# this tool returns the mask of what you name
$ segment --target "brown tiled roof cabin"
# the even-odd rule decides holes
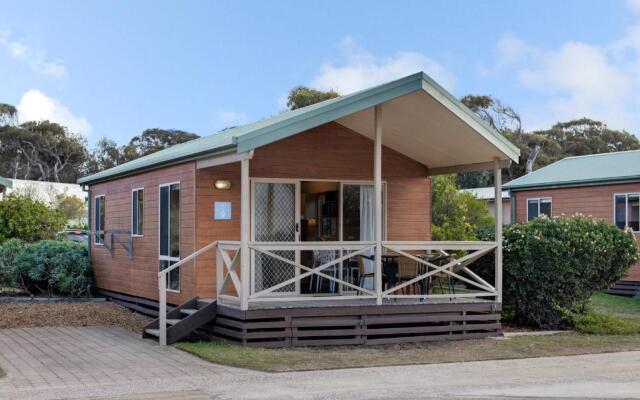
[[[568,157],[508,183],[503,186],[511,192],[512,221],[525,222],[542,214],[550,216],[582,214],[607,221],[615,224],[622,229],[629,228],[633,230],[636,240],[640,240],[640,150],[632,151],[616,152],[573,157]],[[635,295],[640,289],[640,263],[631,267],[629,274],[606,291],[613,294],[626,295]]]
[[[501,242],[431,242],[430,175],[486,169],[498,171],[519,158],[519,150],[426,75],[419,73],[376,87],[326,101],[168,148],[80,180],[90,191],[91,258],[96,287],[101,293],[139,310],[158,313],[158,318],[145,329],[145,336],[158,337],[161,344],[172,343],[198,328],[210,334],[254,346],[288,346],[326,344],[365,344],[479,337],[499,334],[501,302]],[[495,258],[495,281],[488,282],[473,271],[473,261],[484,256]],[[496,179],[496,191],[501,194],[501,182]],[[499,217],[495,227],[500,231],[502,224]]]

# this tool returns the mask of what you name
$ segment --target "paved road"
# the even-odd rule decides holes
[[[171,347],[163,348],[151,341],[141,339],[136,335],[114,327],[88,327],[84,328],[40,328],[0,330],[0,364],[8,374],[0,380],[0,399],[107,399],[169,399],[173,398],[208,399],[386,399],[473,398],[640,398],[640,352],[633,352],[565,357],[392,367],[272,374],[214,365]]]

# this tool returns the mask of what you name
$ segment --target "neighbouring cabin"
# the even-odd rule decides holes
[[[637,241],[640,240],[640,151],[625,151],[566,158],[508,183],[504,186],[511,191],[513,219],[518,222],[526,222],[543,214],[549,217],[565,214],[570,215],[578,213],[607,221],[617,225],[621,229],[629,228],[633,231]],[[630,270],[628,275],[607,291],[614,294],[633,295],[640,290],[640,264],[635,264]]]
[[[96,288],[140,310],[157,304],[159,318],[144,331],[146,336],[157,336],[162,344],[175,342],[196,329],[249,345],[270,346],[379,343],[476,337],[498,334],[501,303],[501,242],[431,242],[431,175],[486,169],[498,172],[518,156],[517,149],[424,74],[420,73],[378,87],[334,99],[173,147],[79,180],[91,191],[91,256]],[[472,270],[472,262],[484,256],[495,258],[495,282],[488,282]],[[501,194],[500,179],[496,179],[496,192]],[[496,230],[502,227],[501,218],[497,218]]]

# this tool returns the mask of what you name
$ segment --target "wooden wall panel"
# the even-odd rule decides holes
[[[337,123],[329,123],[258,149],[250,163],[250,177],[255,178],[278,178],[369,181],[373,180],[373,141]],[[429,240],[431,233],[430,183],[426,167],[384,146],[383,151],[382,173],[387,185],[387,239],[392,240]],[[197,247],[200,248],[216,240],[240,240],[240,163],[196,170],[196,219]],[[197,260],[197,291],[199,295],[210,297],[215,295],[215,252],[212,251]],[[213,205],[215,201],[230,201],[232,205],[232,221],[213,221]],[[231,181],[231,190],[218,190],[213,187],[216,179],[227,179]]]
[[[93,244],[91,249],[92,263],[95,285],[100,288],[156,300],[158,296],[157,276],[158,268],[158,245],[159,185],[167,183],[180,182],[180,252],[183,257],[193,252],[195,248],[195,163],[191,162],[90,186],[90,196],[92,203],[91,228],[95,228],[94,196],[104,194],[106,199],[105,230],[131,230],[131,191],[135,188],[144,188],[143,237],[133,237],[134,256],[131,260],[126,251],[116,244],[113,258],[105,247]],[[168,293],[168,302],[175,304],[182,302],[193,296],[195,290],[194,267],[188,263],[181,268],[181,293]]]
[[[106,229],[131,229],[131,189],[145,187],[144,218],[144,238],[134,238],[134,259],[130,261],[124,250],[117,248],[113,259],[104,248],[92,246],[93,267],[97,286],[105,289],[157,300],[158,240],[158,184],[181,181],[181,253],[183,257],[216,240],[240,240],[240,164],[236,163],[197,170],[193,162],[183,164],[91,186],[91,198],[105,192],[107,197]],[[369,181],[373,180],[373,141],[336,123],[329,123],[256,150],[250,165],[250,177]],[[431,233],[430,183],[426,167],[384,146],[382,168],[383,178],[387,184],[387,239],[392,240],[429,240]],[[215,250],[202,255],[192,264],[181,267],[181,293],[168,293],[168,300],[172,303],[183,301],[194,295],[215,298],[216,282]],[[232,219],[227,221],[214,221],[213,208],[215,201],[232,202]],[[231,180],[231,190],[220,190],[213,188],[216,179]]]
[[[512,193],[516,200],[516,221],[525,223],[527,219],[527,199],[543,197],[552,197],[552,216],[564,215],[572,215],[578,213],[614,223],[614,193],[635,193],[640,192],[640,182],[634,183],[568,188],[519,191]],[[640,264],[635,264],[631,269],[625,280],[631,280],[640,281]],[[640,234],[635,234],[636,240],[640,242]]]

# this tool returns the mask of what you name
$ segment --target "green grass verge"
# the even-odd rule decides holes
[[[191,353],[211,362],[233,366],[275,372],[380,366],[441,363],[572,355],[640,350],[640,335],[588,335],[576,333],[564,333],[555,335],[541,336],[520,336],[505,340],[472,340],[374,346],[355,346],[267,349],[250,348],[219,341],[207,342],[182,342],[175,346],[180,349]]]
[[[0,369],[0,378],[2,378],[6,375],[3,369],[1,367]]]
[[[604,335],[633,335],[640,334],[640,300],[638,299],[615,296],[602,293],[597,293],[591,299],[591,306],[585,315],[574,315],[573,319],[576,331],[587,334]]]
[[[597,293],[591,297],[591,305],[598,311],[604,313],[609,313],[623,317],[640,319],[640,299],[611,295],[603,293]]]

